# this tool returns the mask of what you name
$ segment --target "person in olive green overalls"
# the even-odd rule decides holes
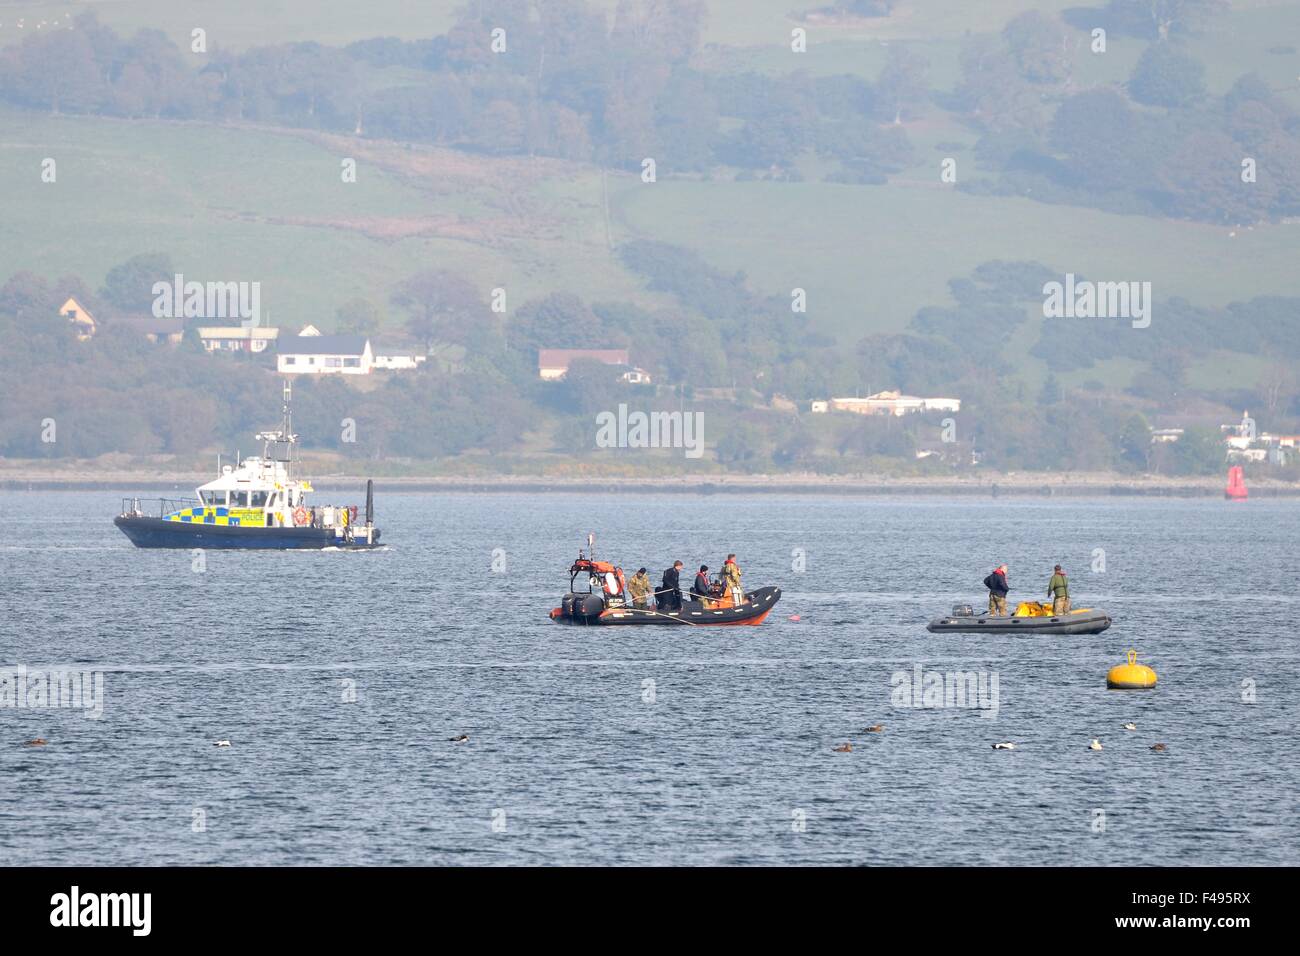
[[[654,587],[648,576],[646,567],[642,567],[637,572],[627,583],[627,590],[633,601],[633,608],[648,609],[649,605],[648,598]]]
[[[1052,598],[1052,612],[1054,616],[1059,616],[1069,612],[1070,606],[1068,579],[1059,564],[1054,566],[1054,573],[1049,582],[1048,591],[1048,596]]]
[[[745,601],[741,581],[742,574],[735,560],[735,554],[729,554],[724,563],[722,571],[722,576],[726,589],[730,592],[734,606],[739,606]]]

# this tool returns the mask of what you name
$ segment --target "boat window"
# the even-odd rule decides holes
[[[248,491],[237,490],[230,493],[230,503],[231,507],[244,508],[248,507]]]
[[[226,504],[226,492],[223,490],[205,490],[207,491],[200,491],[201,502],[206,506],[221,506]]]
[[[264,491],[253,491],[251,494],[251,507],[258,508],[262,508],[266,506],[270,492]]]

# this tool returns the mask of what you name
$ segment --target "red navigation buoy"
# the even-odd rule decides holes
[[[1228,483],[1225,489],[1225,498],[1229,500],[1245,500],[1249,497],[1244,480],[1243,467],[1234,465],[1230,467],[1228,475]]]

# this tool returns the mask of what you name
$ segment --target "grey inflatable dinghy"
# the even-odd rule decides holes
[[[985,613],[976,614],[969,605],[956,606],[950,615],[932,620],[926,627],[931,632],[1058,634],[1097,634],[1111,626],[1111,618],[1102,611],[1088,608],[1075,609],[1058,616],[1052,616],[1049,605],[1030,603],[1020,605],[1011,616],[996,616]]]

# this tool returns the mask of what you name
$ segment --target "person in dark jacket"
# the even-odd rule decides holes
[[[674,562],[672,567],[664,571],[661,589],[659,593],[659,609],[667,612],[680,611],[682,607],[682,593],[680,587],[680,573],[683,563],[679,560]]]
[[[1008,568],[1003,563],[984,579],[983,584],[989,591],[989,597],[988,614],[996,616],[1006,616],[1007,610],[1006,597],[1009,591],[1006,575]]]
[[[702,601],[709,598],[711,587],[708,575],[708,565],[701,565],[699,570],[696,575],[690,592],[690,596],[692,600]]]

